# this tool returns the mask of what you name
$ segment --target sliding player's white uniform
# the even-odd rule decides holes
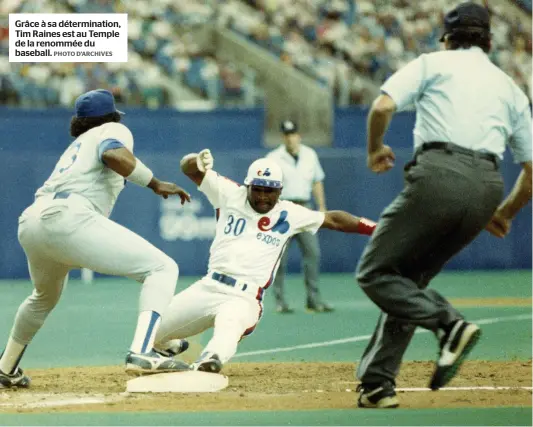
[[[174,297],[163,317],[161,326],[156,336],[156,346],[174,338],[185,338],[199,333],[214,326],[213,337],[206,347],[203,353],[216,353],[223,364],[235,354],[239,340],[253,331],[262,314],[262,300],[265,291],[273,281],[282,254],[291,236],[304,231],[316,233],[324,221],[324,213],[314,211],[288,201],[280,201],[266,214],[257,213],[250,205],[247,199],[247,189],[208,169],[199,188],[207,197],[216,210],[218,219],[215,238],[211,247],[207,275]],[[259,171],[259,175],[268,176],[269,170]]]

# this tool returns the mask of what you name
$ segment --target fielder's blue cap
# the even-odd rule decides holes
[[[102,89],[97,89],[85,93],[79,96],[75,102],[75,111],[76,117],[96,117],[106,115],[115,112],[122,114],[124,113],[116,109],[114,98],[113,94],[110,91]]]

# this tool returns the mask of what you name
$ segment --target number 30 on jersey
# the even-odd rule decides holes
[[[234,236],[238,236],[242,234],[244,230],[246,225],[246,221],[244,218],[240,218],[236,219],[233,215],[229,215],[228,218],[226,225],[224,229],[224,233],[228,235],[229,234],[233,234]]]

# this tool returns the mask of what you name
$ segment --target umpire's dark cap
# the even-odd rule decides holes
[[[84,93],[77,98],[75,102],[75,111],[76,117],[94,117],[103,116],[115,112],[122,114],[124,113],[116,109],[113,95],[110,91],[102,89],[97,89]]]
[[[490,15],[487,8],[479,4],[472,2],[465,2],[457,6],[457,7],[446,14],[444,20],[444,34],[440,37],[440,42],[443,42],[446,34],[450,34],[457,30],[462,29],[466,30],[473,29],[477,30],[481,29],[490,32]]]
[[[294,121],[290,120],[286,120],[282,122],[280,127],[283,134],[287,135],[288,134],[297,133],[298,131],[298,127],[296,123]]]

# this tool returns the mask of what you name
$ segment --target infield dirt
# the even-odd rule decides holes
[[[31,390],[4,390],[0,395],[0,413],[78,412],[171,411],[274,410],[338,409],[356,408],[357,397],[353,363],[229,363],[222,372],[229,377],[229,387],[218,393],[166,394],[134,394],[124,393],[128,377],[122,366],[100,367],[79,367],[27,370],[33,381]],[[456,378],[450,383],[450,387],[502,386],[514,388],[509,390],[500,390],[399,392],[401,407],[411,408],[496,407],[501,406],[532,406],[531,391],[518,388],[532,386],[532,361],[467,361]],[[430,362],[405,362],[397,382],[397,388],[427,387],[434,364]],[[81,403],[90,401],[94,397],[102,403]]]

